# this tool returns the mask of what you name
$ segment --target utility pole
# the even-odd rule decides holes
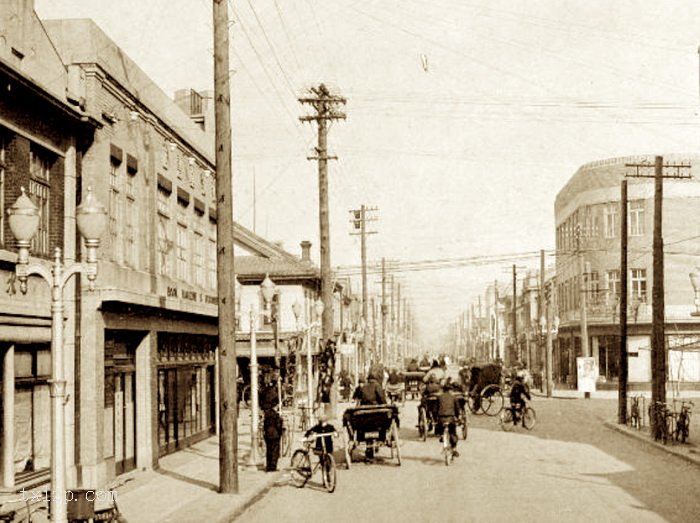
[[[400,355],[401,333],[401,287],[400,283],[397,283],[396,292],[396,324],[395,328],[396,334],[396,344],[395,342],[396,350],[395,349],[396,354],[394,364],[398,364],[398,360]]]
[[[217,260],[218,336],[219,351],[218,359],[219,397],[219,492],[237,494],[239,489],[238,478],[238,431],[237,427],[238,409],[236,371],[235,320],[235,294],[233,280],[234,276],[233,197],[232,185],[230,105],[229,29],[228,4],[227,0],[214,0],[213,7],[214,49],[215,146],[217,213]]]
[[[389,353],[387,359],[390,363],[393,359],[395,354],[396,317],[395,300],[395,287],[394,276],[395,275],[391,274],[390,279],[390,317],[389,315],[390,324],[389,328],[390,334],[390,342]]]
[[[494,280],[494,309],[495,313],[494,330],[493,359],[496,360],[500,357],[499,350],[499,339],[498,300],[498,285],[497,280]]]
[[[552,281],[552,285],[548,285],[545,290],[546,294],[545,298],[546,334],[545,364],[546,370],[546,391],[547,397],[552,397],[553,391],[552,368],[552,353],[553,347],[551,318],[551,314],[553,299],[553,294],[555,291],[555,287]]]
[[[647,162],[642,162],[638,164],[626,164],[627,167],[632,167],[636,168],[636,173],[627,175],[628,177],[643,178],[654,178],[655,183],[654,202],[653,259],[652,319],[651,347],[652,381],[652,394],[651,401],[653,406],[657,402],[666,402],[666,358],[664,314],[665,305],[664,288],[664,258],[662,227],[663,178],[682,179],[688,179],[692,176],[684,171],[691,169],[689,164],[684,163],[676,164],[664,164],[662,156],[655,156],[654,175],[641,174],[641,170],[648,169],[653,166]],[[655,416],[651,416],[650,422],[651,434],[655,434],[656,428],[656,421]],[[664,176],[663,172],[665,168],[673,170],[672,174]]]
[[[363,342],[363,352],[362,356],[363,364],[366,362],[369,343],[368,297],[367,276],[367,259],[366,236],[369,234],[376,234],[376,231],[367,231],[367,221],[375,221],[377,218],[372,216],[368,217],[368,212],[373,212],[379,210],[376,208],[368,208],[363,204],[360,209],[350,211],[353,216],[352,222],[354,232],[350,235],[360,235],[361,241],[362,288],[362,317],[364,321]]]
[[[512,266],[512,305],[513,327],[513,345],[516,357],[518,362],[522,361],[521,360],[521,356],[519,348],[518,340],[517,325],[517,269],[515,263]]]
[[[628,280],[627,270],[628,228],[628,207],[627,180],[622,180],[621,185],[621,199],[620,210],[621,222],[620,226],[621,234],[620,297],[620,309],[619,313],[620,323],[619,372],[618,409],[618,423],[625,425],[627,420],[627,399],[628,371],[627,332],[627,300],[628,292],[627,288]]]
[[[381,305],[381,318],[382,334],[381,361],[385,363],[387,338],[386,331],[387,315],[386,292],[386,267],[385,258],[382,258],[382,275],[381,284],[382,288]]]
[[[576,249],[579,266],[579,293],[580,315],[581,343],[581,353],[583,357],[590,357],[588,333],[587,314],[587,277],[585,267],[585,263],[581,246],[581,235],[582,233],[580,223],[577,223],[575,232],[576,240]],[[583,396],[587,399],[590,399],[590,391],[586,391]]]
[[[547,324],[545,316],[544,305],[545,269],[545,255],[544,250],[540,250],[540,267],[537,309],[538,337],[537,335],[538,345],[538,350],[540,369],[545,371],[544,373],[546,376],[546,356],[544,353],[543,346],[542,325],[546,326]]]
[[[302,97],[297,100],[302,104],[310,104],[317,113],[314,115],[300,116],[300,122],[316,122],[318,127],[318,143],[315,151],[317,155],[307,157],[308,160],[318,160],[319,196],[320,248],[321,299],[324,305],[322,317],[322,336],[326,341],[333,336],[333,306],[331,270],[330,241],[328,199],[328,173],[327,168],[328,160],[338,158],[334,156],[329,156],[327,150],[327,143],[328,123],[334,120],[345,119],[346,115],[338,110],[339,104],[346,104],[346,99],[340,96],[333,95],[323,83],[309,90],[315,96]]]

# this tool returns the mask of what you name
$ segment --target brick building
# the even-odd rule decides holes
[[[14,267],[17,259],[15,243],[7,223],[7,210],[19,195],[21,186],[39,207],[41,221],[30,252],[35,261],[50,264],[55,248],[61,248],[67,263],[77,258],[75,211],[80,198],[80,160],[100,123],[84,111],[84,100],[74,89],[80,70],[65,67],[32,8],[32,2],[18,1],[5,2],[0,12],[0,154],[0,277],[4,284],[0,296],[0,356],[2,360],[2,390],[0,439],[2,443],[2,489],[12,489],[46,475],[50,459],[49,379],[51,371],[51,340],[50,287],[41,278],[30,278],[26,295],[21,293],[14,279]],[[64,289],[66,317],[74,316],[77,290],[74,278]],[[65,326],[65,354],[70,363],[74,358],[74,326],[68,321]],[[75,426],[71,399],[66,412],[66,421],[70,431]],[[67,391],[73,399],[75,391],[70,383]],[[69,460],[74,455],[70,447]]]
[[[586,294],[586,311],[591,355],[598,360],[601,382],[616,382],[619,374],[620,217],[621,181],[631,170],[625,164],[646,161],[653,167],[654,156],[614,158],[586,164],[577,171],[557,195],[555,203],[556,238],[556,300],[560,322],[554,361],[554,379],[562,383],[575,384],[576,357],[581,355],[580,303],[582,284]],[[664,180],[663,224],[665,280],[665,329],[668,357],[668,381],[676,388],[700,386],[700,323],[692,316],[694,296],[689,274],[698,263],[697,253],[700,247],[696,224],[700,218],[700,185],[697,155],[664,155],[665,162],[690,163],[693,180]],[[628,337],[629,379],[631,386],[648,385],[651,379],[650,355],[654,178],[628,178]]]

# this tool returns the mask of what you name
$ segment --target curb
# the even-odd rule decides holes
[[[244,513],[252,506],[266,495],[278,482],[285,472],[281,470],[276,473],[270,475],[270,479],[265,482],[255,491],[248,494],[241,504],[237,506],[230,512],[215,521],[219,523],[229,523],[234,521]]]
[[[640,432],[632,431],[616,423],[605,421],[604,426],[625,435],[646,443],[658,449],[674,455],[700,467],[700,455],[696,456],[691,454],[692,451],[684,452],[677,449],[652,440],[651,438]]]

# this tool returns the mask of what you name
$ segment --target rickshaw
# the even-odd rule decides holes
[[[468,397],[469,407],[472,413],[477,414],[481,412],[489,416],[495,416],[499,414],[503,408],[504,404],[502,366],[498,364],[473,365],[470,370],[470,380],[469,384],[470,390]]]
[[[347,464],[351,464],[352,452],[355,448],[369,449],[373,452],[384,446],[390,448],[392,459],[396,458],[398,467],[401,465],[401,457],[399,431],[400,424],[398,407],[394,405],[368,405],[346,409],[343,418],[343,423],[348,435],[348,443],[345,448]]]
[[[423,379],[426,373],[422,371],[405,371],[403,374],[405,382],[405,393],[406,397],[411,397],[411,399],[415,399],[420,398],[422,391],[423,383]]]

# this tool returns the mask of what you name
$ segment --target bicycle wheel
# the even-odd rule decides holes
[[[525,411],[523,413],[523,420],[522,418],[523,426],[528,430],[532,430],[536,423],[536,413],[534,409],[530,407],[526,407]]]
[[[419,411],[419,415],[418,428],[420,438],[424,441],[427,441],[428,427],[427,414],[425,408],[421,407]]]
[[[243,388],[242,392],[241,397],[246,407],[250,408],[251,406],[251,388],[248,384]]]
[[[280,442],[280,455],[286,457],[288,454],[290,449],[291,443],[291,439],[287,428],[282,428],[282,434]]]
[[[325,454],[322,459],[323,459],[322,471],[323,479],[323,483],[327,491],[330,493],[334,492],[336,485],[336,467],[334,457],[330,454]]]
[[[502,391],[498,385],[493,384],[486,387],[481,393],[481,408],[484,413],[489,416],[496,416],[502,411],[504,404],[504,399]]]
[[[503,409],[500,415],[499,422],[501,427],[503,431],[509,432],[513,430],[515,426],[513,420],[512,413],[510,409]]]
[[[311,475],[311,464],[308,452],[302,449],[297,449],[294,453],[291,459],[291,470],[290,474],[293,482],[296,487],[301,488],[305,486]]]
[[[448,431],[447,427],[444,428],[442,439],[443,437],[443,452],[445,464],[448,467],[452,461],[454,456],[453,451],[449,443],[449,439]]]
[[[397,425],[395,421],[392,421],[391,428],[391,443],[392,459],[394,456],[394,450],[396,453],[396,455],[398,466],[401,466],[401,455],[399,435],[399,430]]]

